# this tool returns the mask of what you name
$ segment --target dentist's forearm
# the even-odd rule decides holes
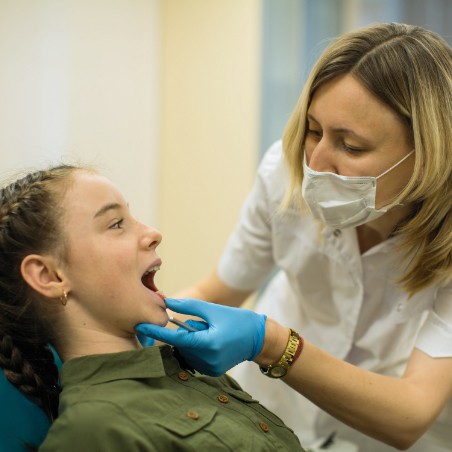
[[[447,388],[447,370],[443,370],[444,378],[439,375],[437,388],[441,395],[435,395],[433,390],[435,386],[419,378],[394,378],[373,373],[359,368],[334,357],[305,340],[303,351],[283,379],[288,385],[339,420],[364,433],[397,448],[406,448],[413,444],[425,431],[438,414],[448,397]],[[266,336],[262,350],[255,360],[259,365],[265,366],[278,361],[284,352],[287,341],[287,328],[267,318]]]
[[[233,288],[225,284],[219,277],[216,271],[213,271],[209,276],[192,286],[179,291],[175,294],[174,298],[194,298],[219,304],[228,306],[239,307],[252,292],[246,291],[241,291]]]

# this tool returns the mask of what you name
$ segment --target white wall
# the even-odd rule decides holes
[[[25,166],[38,166],[63,160],[93,164],[117,183],[130,201],[133,212],[147,222],[156,223],[159,128],[159,74],[160,0],[38,0],[0,0],[0,156],[2,162],[0,176],[8,175]]]

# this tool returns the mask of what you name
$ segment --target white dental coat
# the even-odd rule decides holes
[[[452,357],[452,287],[431,287],[416,294],[411,300],[394,282],[403,273],[403,267],[394,250],[397,238],[391,238],[360,255],[355,229],[334,230],[326,227],[322,230],[309,214],[293,210],[281,212],[279,208],[287,187],[288,175],[283,161],[281,141],[271,147],[262,160],[254,187],[243,206],[240,220],[230,239],[219,265],[219,276],[229,286],[242,290],[256,290],[274,273],[259,298],[256,310],[294,329],[311,342],[335,356],[363,368],[386,375],[401,375],[414,346],[434,357]],[[358,445],[360,452],[394,451],[394,449],[349,428],[328,415],[282,382],[263,376],[255,363],[245,362],[230,372],[249,393],[278,415],[292,428],[305,446],[337,430],[339,437]],[[443,452],[452,450],[452,403],[450,402],[439,418],[426,434],[409,450],[419,452]]]

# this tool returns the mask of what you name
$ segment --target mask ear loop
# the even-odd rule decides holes
[[[409,156],[415,152],[414,148],[411,152],[410,152],[404,157],[399,161],[392,166],[381,174],[374,179],[378,179],[382,177],[388,173],[406,160]]]
[[[398,162],[391,167],[375,178],[376,180],[380,178],[386,174],[406,160],[409,156],[415,152],[415,149],[414,149],[410,152]],[[393,204],[389,203],[387,206],[383,206],[388,209],[392,208],[396,206],[402,206],[405,204],[401,203]]]

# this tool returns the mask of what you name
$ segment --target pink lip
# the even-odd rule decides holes
[[[162,261],[159,257],[155,262],[150,265],[150,268],[157,266],[161,266],[162,265]]]
[[[164,294],[159,291],[156,291],[158,292],[154,292],[164,301],[166,297]]]

